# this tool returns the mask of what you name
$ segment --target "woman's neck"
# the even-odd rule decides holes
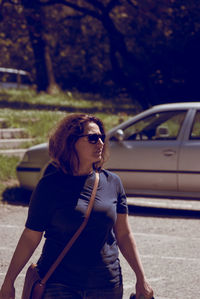
[[[80,168],[82,167],[79,167],[78,171],[75,172],[74,175],[79,176],[88,175],[92,173],[93,171],[93,167],[87,167],[89,168],[84,167]]]

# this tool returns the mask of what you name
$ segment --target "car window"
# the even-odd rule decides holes
[[[199,139],[200,141],[200,111],[197,111],[195,116],[192,128],[190,135],[190,139]]]
[[[124,140],[175,140],[178,136],[181,126],[186,114],[186,111],[169,111],[165,112],[157,113],[151,115],[136,122],[128,127],[124,129]]]

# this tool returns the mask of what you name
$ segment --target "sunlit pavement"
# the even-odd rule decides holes
[[[199,233],[200,221],[200,201],[196,200],[190,200],[158,198],[128,197],[129,209],[130,214],[129,219],[132,230],[135,236],[147,277],[153,287],[155,294],[155,298],[160,299],[181,299],[185,298],[189,299],[200,298],[199,284],[200,262],[200,237]],[[122,265],[124,276],[125,294],[124,298],[128,299],[133,287],[135,281],[131,273],[130,268],[121,256]]]
[[[199,233],[200,221],[199,216],[195,217],[194,213],[198,213],[197,206],[199,207],[199,201],[191,202],[177,202],[173,200],[174,209],[166,208],[161,209],[159,204],[165,205],[169,200],[154,199],[138,198],[128,198],[128,202],[132,202],[129,207],[129,221],[136,240],[146,275],[152,286],[155,292],[155,299],[196,299],[200,298],[199,284],[200,262],[200,237]],[[0,204],[0,285],[2,282],[9,262],[19,237],[23,228],[27,213],[27,207],[4,204]],[[124,281],[124,299],[128,299],[130,294],[134,291],[135,279],[133,272],[122,256],[120,255]],[[16,299],[20,299],[21,291],[24,278],[25,268],[16,280]],[[31,259],[29,263],[36,262],[41,251],[42,243]],[[184,208],[178,210],[178,204],[184,204]],[[190,211],[190,205],[194,206]],[[136,204],[136,200],[140,202]]]

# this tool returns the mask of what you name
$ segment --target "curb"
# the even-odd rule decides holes
[[[200,212],[200,200],[195,200],[191,199],[185,200],[187,199],[171,199],[161,198],[133,197],[127,197],[127,201],[128,205],[133,206],[147,208],[171,210],[189,211],[196,212]]]

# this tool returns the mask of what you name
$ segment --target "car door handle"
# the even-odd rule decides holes
[[[164,151],[163,152],[165,156],[171,156],[176,154],[176,151],[169,149]]]

